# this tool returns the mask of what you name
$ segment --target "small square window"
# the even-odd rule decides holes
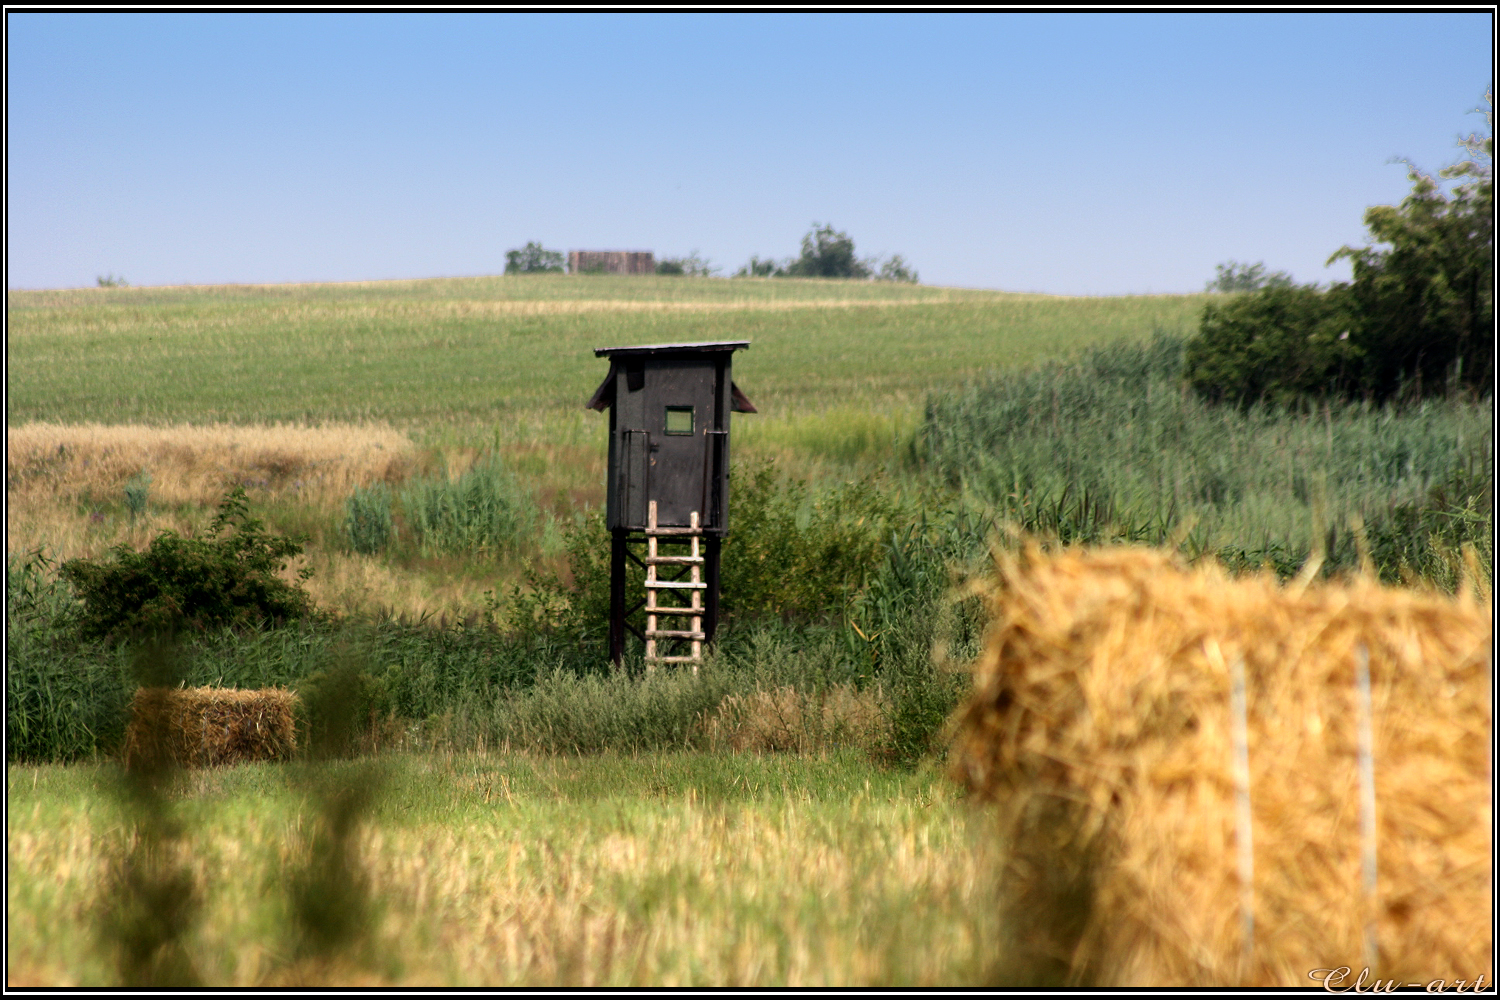
[[[665,433],[669,435],[691,435],[694,431],[694,414],[693,407],[680,407],[666,406]]]

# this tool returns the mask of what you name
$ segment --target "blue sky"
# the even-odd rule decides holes
[[[1307,282],[1347,276],[1323,262],[1341,244],[1362,241],[1364,208],[1399,201],[1409,187],[1397,155],[1434,170],[1457,159],[1456,135],[1484,127],[1476,108],[1492,78],[1492,15],[1484,12],[1425,14],[645,14],[8,14],[8,288],[87,286],[107,272],[140,284],[362,280],[499,273],[506,250],[535,239],[554,249],[654,249],[660,257],[698,250],[729,274],[751,255],[791,256],[814,220],[848,231],[862,255],[902,253],[930,284],[1081,294],[1197,291],[1224,260],[1261,261]]]

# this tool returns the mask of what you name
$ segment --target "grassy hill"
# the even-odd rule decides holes
[[[61,557],[93,556],[122,541],[139,546],[160,529],[193,530],[228,485],[243,484],[277,527],[310,535],[318,600],[345,607],[472,608],[483,591],[512,582],[522,560],[560,558],[566,526],[603,501],[605,420],[582,405],[606,370],[593,348],[638,343],[744,338],[753,346],[735,358],[735,378],[761,411],[734,421],[736,468],[774,459],[782,471],[829,486],[880,470],[886,491],[919,491],[933,484],[905,461],[929,401],[928,458],[968,495],[1032,526],[1092,539],[1109,523],[1142,540],[1177,537],[1168,525],[1195,523],[1194,552],[1233,548],[1254,564],[1271,554],[1290,567],[1329,529],[1349,544],[1352,522],[1421,520],[1436,488],[1434,525],[1468,524],[1487,418],[1479,405],[1457,401],[1416,412],[1213,413],[1181,394],[1175,369],[1108,382],[1105,355],[1074,370],[1055,363],[1193,331],[1207,295],[1078,298],[834,280],[545,275],[330,284],[91,289],[8,293],[8,518],[11,552],[43,547]],[[342,534],[346,501],[357,488],[381,481],[398,490],[459,476],[492,455],[516,478],[506,500],[533,526],[509,554],[436,554],[406,531],[383,559],[352,558]],[[149,509],[128,511],[123,488],[151,475]]]
[[[337,284],[98,289],[8,293],[9,425],[31,421],[129,423],[388,421],[413,430],[443,425],[501,424],[507,433],[554,437],[566,428],[605,371],[592,348],[643,342],[749,339],[753,347],[736,360],[736,378],[771,422],[841,408],[889,410],[919,406],[925,393],[995,370],[1109,340],[1147,337],[1154,329],[1186,330],[1195,324],[1203,296],[1074,298],[844,281],[581,276],[517,276]]]

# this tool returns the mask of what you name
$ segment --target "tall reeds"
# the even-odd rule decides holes
[[[1423,577],[1452,589],[1461,574],[1453,563],[1468,542],[1488,566],[1494,530],[1488,511],[1493,479],[1489,406],[1458,397],[1397,408],[1338,403],[1300,409],[1258,405],[1246,409],[1208,404],[1192,394],[1181,378],[1182,339],[1163,335],[1148,344],[1120,343],[1091,349],[1076,359],[1019,370],[928,401],[920,451],[938,473],[991,505],[1004,518],[1029,531],[1075,542],[1177,542],[1191,556],[1216,555],[1235,568],[1257,568],[1267,561],[1289,576],[1318,548],[1328,569],[1354,569],[1365,543],[1383,578]]]
[[[411,481],[401,492],[401,505],[408,527],[424,554],[448,553],[494,555],[517,549],[540,518],[530,495],[496,455],[481,460],[454,481],[442,476]]]

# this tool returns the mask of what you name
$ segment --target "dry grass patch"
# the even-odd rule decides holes
[[[812,753],[851,746],[874,754],[889,743],[890,725],[878,691],[861,691],[849,685],[836,685],[820,691],[806,692],[787,686],[773,690],[726,697],[715,714],[702,725],[705,745],[714,750]]]
[[[241,484],[251,488],[258,502],[288,498],[305,505],[336,510],[356,486],[403,480],[416,466],[419,453],[405,435],[386,425],[165,426],[31,423],[7,428],[7,547],[13,552],[44,548],[55,558],[95,558],[116,543],[142,547],[162,529],[189,533],[199,526],[199,512],[216,504],[228,488]],[[124,511],[126,485],[149,475],[145,511],[135,518]]]
[[[119,498],[127,482],[143,471],[151,475],[150,495],[153,502],[171,505],[211,505],[226,489],[238,483],[312,499],[346,495],[356,486],[403,480],[415,464],[416,452],[408,436],[384,424],[307,426],[174,425],[170,426],[30,423],[7,428],[7,497],[11,505],[28,508],[62,500]]]
[[[463,571],[461,566],[403,569],[377,557],[323,550],[302,557],[302,563],[313,568],[313,576],[300,584],[318,607],[343,613],[415,621],[471,618],[484,612],[485,590],[501,594],[510,578],[503,574],[507,567],[496,563],[489,578]],[[288,566],[288,580],[296,567]]]

